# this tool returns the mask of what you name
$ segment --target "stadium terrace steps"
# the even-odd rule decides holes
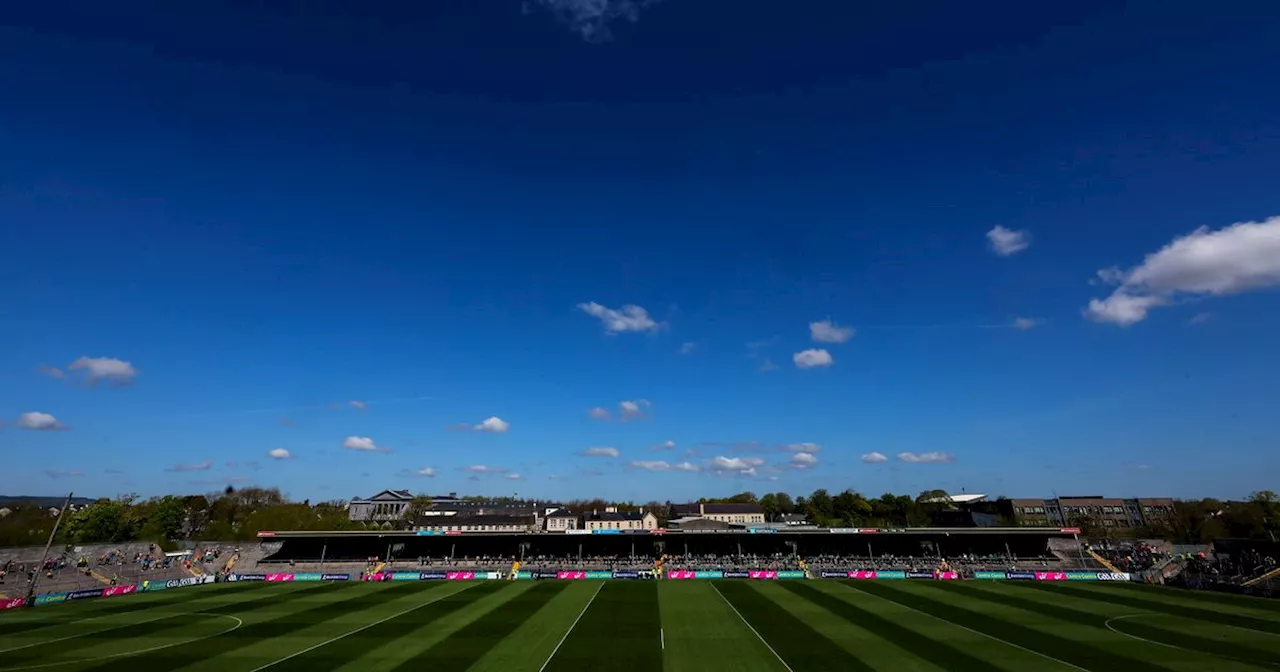
[[[1280,568],[1278,568],[1260,576],[1245,582],[1241,585],[1248,587],[1273,579],[1280,578]]]

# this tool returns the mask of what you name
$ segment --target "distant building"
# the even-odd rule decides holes
[[[578,529],[579,519],[577,515],[563,508],[552,510],[547,512],[545,518],[545,529],[548,531],[561,531]]]
[[[607,507],[604,512],[593,512],[585,517],[586,530],[650,530],[657,529],[657,517],[651,512],[642,511],[634,512],[620,512],[614,507]]]
[[[693,517],[702,518],[728,523],[765,523],[765,516],[763,508],[757,504],[740,504],[736,503],[726,504],[695,503],[689,504],[672,505],[671,518],[689,518]]]
[[[803,514],[797,513],[781,514],[778,521],[789,526],[800,526],[808,524],[807,517]]]
[[[733,524],[709,518],[695,517],[683,517],[668,521],[668,528],[675,530],[726,530],[734,528]]]
[[[385,490],[367,499],[352,498],[348,505],[349,520],[360,522],[372,522],[395,521],[403,520],[413,497],[412,493],[407,490]]]
[[[494,514],[443,516],[419,516],[415,521],[416,529],[424,531],[449,532],[526,532],[538,529],[538,517],[531,515],[512,515]]]
[[[1099,496],[1074,496],[1048,499],[1017,499],[1005,500],[1009,510],[1001,513],[1011,516],[1019,525],[1056,527],[1074,526],[1084,519],[1104,527],[1129,528],[1160,525],[1172,519],[1174,502],[1172,498],[1107,498]]]

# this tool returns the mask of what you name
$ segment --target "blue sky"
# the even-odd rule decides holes
[[[344,498],[388,487],[561,498],[677,499],[750,490],[911,492],[933,487],[1014,496],[1097,493],[1118,496],[1237,496],[1276,484],[1280,321],[1280,91],[1270,85],[1280,13],[1271,3],[1231,3],[1206,16],[1199,3],[1017,3],[885,5],[813,0],[802,14],[783,2],[612,2],[601,17],[574,0],[327,3],[328,9],[299,12],[293,3],[35,3],[8,9],[0,27],[0,413],[0,491],[17,494],[206,492],[230,483],[278,486],[297,498]]]

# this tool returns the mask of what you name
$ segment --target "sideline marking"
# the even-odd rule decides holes
[[[28,670],[41,669],[65,665],[95,662],[117,658],[138,655],[164,649],[191,644],[200,641],[232,632],[238,629],[243,625],[243,621],[235,616],[220,614],[210,614],[211,618],[228,618],[236,621],[236,625],[226,630],[190,640],[137,650],[88,658],[83,658],[29,666],[0,668],[0,672],[14,672],[22,670]]]
[[[576,618],[564,635],[559,641],[547,659],[539,669],[539,672],[543,672],[552,660],[558,651],[586,612],[588,610],[603,587],[605,581],[601,581],[598,588]]]
[[[730,601],[719,591],[714,582],[709,582],[713,589],[741,620],[757,637],[789,672],[795,672],[788,664],[759,633],[742,615]]]
[[[1110,624],[1114,621],[1144,617],[1164,617],[1183,618],[1172,614],[1150,613],[1135,613],[1116,616],[1106,619],[1104,626],[1110,631],[1123,636],[1148,643],[1207,656],[1213,658],[1220,658],[1250,665],[1260,665],[1280,666],[1280,663],[1267,663],[1260,661],[1252,661],[1221,654],[1183,647],[1149,639],[1119,630]],[[1255,632],[1246,628],[1249,632]]]
[[[990,639],[1058,663],[1082,672],[1091,672],[1090,670],[1046,654],[968,627],[950,620],[915,608],[876,594],[850,588],[856,592],[883,600],[909,610],[949,624],[967,631]]]
[[[660,627],[660,648],[665,650],[665,639],[664,630]]]
[[[444,598],[464,592],[477,585],[481,586],[482,582],[476,581],[461,589],[432,599],[347,632],[311,646],[279,659],[255,668],[250,672],[259,672],[281,663],[352,635],[439,601]],[[9,672],[1,669],[0,672]]]

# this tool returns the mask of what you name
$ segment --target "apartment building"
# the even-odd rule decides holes
[[[1158,525],[1172,518],[1173,512],[1173,498],[1111,498],[1092,495],[1063,497],[1047,499],[1007,499],[1010,510],[1002,513],[1009,515],[1020,525],[1057,527],[1072,526],[1087,518],[1104,527],[1128,528]]]
[[[574,530],[578,529],[579,521],[579,517],[565,509],[560,508],[547,512],[544,520],[545,524],[545,530],[550,531],[559,531]]]

